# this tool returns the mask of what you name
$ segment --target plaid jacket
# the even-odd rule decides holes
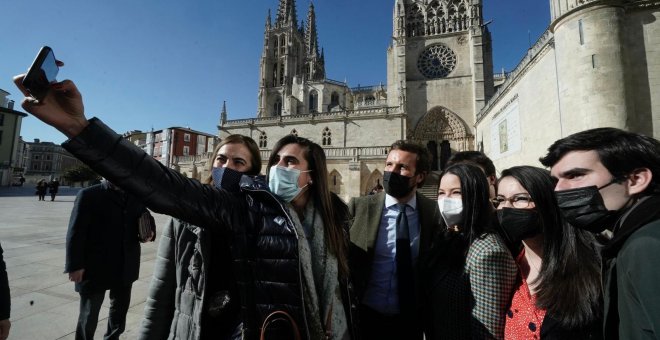
[[[501,238],[494,234],[486,234],[475,240],[470,246],[463,266],[455,266],[460,261],[450,255],[452,251],[456,254],[465,247],[458,241],[445,239],[433,244],[437,252],[434,259],[428,259],[423,269],[427,271],[425,284],[426,302],[424,309],[427,339],[504,339],[505,312],[510,304],[517,273],[517,267],[510,253]]]

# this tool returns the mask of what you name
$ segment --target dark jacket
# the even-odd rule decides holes
[[[517,268],[508,248],[497,233],[484,233],[469,244],[467,239],[458,233],[445,232],[436,237],[430,250],[425,258],[420,259],[420,267],[424,297],[422,306],[427,338],[435,340],[446,339],[456,340],[467,339],[502,339],[504,334],[505,314],[510,305],[517,274]]]
[[[241,296],[241,318],[243,322],[244,336],[248,339],[258,338],[258,330],[266,315],[274,310],[284,310],[290,313],[298,323],[303,337],[307,338],[308,330],[302,303],[303,297],[298,249],[298,239],[294,225],[285,206],[268,190],[258,183],[242,185],[243,194],[233,194],[186,178],[177,172],[166,167],[120,136],[96,119],[92,119],[87,127],[76,137],[63,144],[66,149],[93,169],[121,187],[139,197],[152,210],[175,217],[202,228],[213,228],[213,232],[227,233],[232,239],[232,255]]]
[[[205,306],[208,308],[209,292],[207,288],[207,278],[211,265],[211,241],[208,229],[200,228],[177,219],[172,219],[163,230],[144,312],[144,316],[138,338],[143,340],[152,339],[199,339],[202,334],[202,316]],[[221,284],[226,290],[227,303],[220,308],[216,320],[222,325],[213,325],[215,330],[221,329],[226,338],[234,329],[239,319],[240,296],[236,293],[236,284]],[[212,268],[224,278],[233,279],[231,272],[231,257],[227,256],[226,261],[218,264],[214,263]],[[214,334],[215,339],[224,339],[220,334]]]
[[[604,333],[605,339],[660,339],[660,295],[657,290],[660,283],[660,257],[658,253],[660,249],[660,195],[646,196],[634,205],[621,220],[615,230],[613,238],[603,250],[604,306]]]
[[[3,259],[3,250],[0,245],[0,320],[9,319],[10,315],[10,307],[11,303],[9,286],[5,263]]]
[[[139,276],[140,253],[140,246],[138,236],[138,219],[147,209],[131,195],[109,188],[105,182],[81,190],[77,195],[71,215],[66,240],[66,256],[65,273],[85,269],[83,279],[80,283],[76,283],[76,291],[83,293],[96,292],[114,287],[131,285]]]
[[[541,325],[540,335],[541,340],[598,340],[603,339],[602,332],[602,319],[597,319],[588,325],[578,329],[566,327],[562,325],[550,314],[546,314]]]

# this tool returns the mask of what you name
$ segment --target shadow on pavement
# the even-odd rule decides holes
[[[35,196],[36,200],[36,189],[31,185],[25,185],[22,187],[0,187],[0,197],[16,197]],[[57,196],[71,196],[75,196],[81,188],[79,187],[74,187],[60,186],[58,192]],[[50,195],[48,192],[46,195],[46,200],[50,201]]]

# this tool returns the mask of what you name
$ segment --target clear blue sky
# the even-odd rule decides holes
[[[88,117],[98,116],[117,131],[161,129],[173,126],[187,126],[197,130],[215,134],[222,102],[226,100],[230,119],[256,117],[259,59],[262,52],[265,19],[269,8],[275,14],[279,0],[251,0],[233,1],[201,0],[186,1],[176,0],[71,0],[63,1],[41,0],[8,0],[1,3],[0,35],[0,88],[9,92],[19,111],[22,97],[11,81],[12,76],[26,71],[41,45],[53,47],[56,57],[67,64],[60,71],[58,80],[73,79],[82,92]],[[395,0],[315,0],[319,41],[325,52],[327,77],[336,80],[347,80],[350,86],[386,83],[386,50],[392,34],[392,11]],[[515,67],[528,48],[549,25],[548,0],[484,0],[484,20],[494,20],[490,25],[494,48],[494,68],[497,73],[503,68],[508,71]],[[63,135],[30,116],[24,119],[21,134],[27,142],[36,138],[61,144],[65,139]],[[305,19],[310,0],[296,0],[298,20]]]

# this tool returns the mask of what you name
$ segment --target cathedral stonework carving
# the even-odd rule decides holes
[[[440,44],[436,44],[428,47],[419,56],[417,64],[419,70],[426,78],[433,79],[447,77],[452,72],[456,65],[457,59],[456,54],[451,49],[444,45]]]
[[[422,117],[414,129],[408,136],[409,139],[425,142],[430,141],[450,141],[453,148],[457,151],[463,151],[472,149],[474,138],[470,129],[464,121],[454,113],[443,107],[437,107],[432,109]]]

